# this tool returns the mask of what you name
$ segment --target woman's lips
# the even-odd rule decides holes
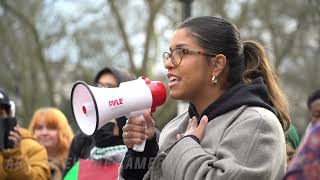
[[[171,90],[176,84],[177,86],[178,81],[177,83],[177,80],[173,81],[170,81],[168,85],[168,86]]]
[[[178,84],[179,80],[180,79],[176,76],[170,73],[168,73],[167,78],[168,76],[169,80],[168,86],[170,89],[176,85]]]

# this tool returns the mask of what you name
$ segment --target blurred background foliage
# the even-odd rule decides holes
[[[241,31],[242,39],[246,40],[250,39],[258,41],[265,45],[290,103],[290,110],[292,121],[302,135],[309,119],[306,107],[307,96],[314,90],[320,87],[320,64],[319,60],[320,52],[320,0],[314,0],[198,0],[93,0],[0,0],[0,87],[6,89],[17,104],[17,116],[23,126],[27,126],[33,113],[37,108],[45,106],[55,106],[60,108],[67,116],[72,127],[77,131],[77,127],[71,113],[70,98],[71,87],[76,80],[82,80],[91,84],[95,73],[105,66],[115,66],[124,68],[138,76],[144,75],[153,80],[159,80],[167,83],[166,72],[162,64],[161,56],[162,52],[168,49],[170,37],[176,25],[184,19],[187,13],[186,4],[191,4],[189,13],[193,16],[211,15],[224,17],[235,23]],[[154,114],[158,128],[162,129],[171,118],[181,112],[177,101],[168,98],[166,103]]]

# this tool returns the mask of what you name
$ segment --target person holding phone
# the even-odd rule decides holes
[[[50,176],[50,172],[48,162],[48,158],[47,153],[45,148],[38,143],[36,141],[29,131],[25,129],[20,127],[16,124],[16,120],[14,116],[13,107],[13,101],[10,101],[9,97],[4,91],[0,89],[0,136],[1,140],[0,147],[0,179],[3,180],[11,179],[20,180],[20,179],[27,180],[32,179],[43,180],[47,180]]]

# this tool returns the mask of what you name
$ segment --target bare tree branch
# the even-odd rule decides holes
[[[119,9],[116,5],[114,1],[115,0],[108,0],[106,1],[110,4],[111,10],[113,13],[116,19],[117,24],[119,29],[122,40],[124,44],[125,49],[128,55],[131,72],[137,74],[137,69],[134,63],[133,54],[133,49],[130,44],[128,36],[126,32],[124,22],[119,11]]]
[[[240,12],[241,10],[239,17],[238,15],[235,21],[234,21],[239,29],[241,29],[242,26],[245,25],[245,24],[247,20],[249,9],[249,3],[251,2],[247,1],[246,2],[242,2],[241,4],[241,8]]]
[[[289,34],[286,39],[288,39],[284,42],[283,43],[284,39],[283,37],[281,42],[276,41],[279,36],[279,34],[275,31],[275,27],[273,26],[272,21],[270,18],[268,18],[267,25],[272,35],[271,34],[272,41],[272,45],[274,50],[275,60],[275,69],[278,74],[279,70],[279,69],[282,64],[284,60],[286,55],[289,54],[294,46],[294,45],[296,38],[295,38],[299,32],[300,32],[303,25],[303,19],[305,12],[306,11],[302,11],[297,18],[297,24],[296,29]],[[281,44],[283,47],[281,48],[278,47],[281,45],[277,43],[281,43]]]
[[[149,72],[147,72],[148,68],[149,54],[150,44],[152,37],[154,34],[154,22],[158,13],[160,9],[163,5],[165,1],[161,0],[157,1],[147,1],[149,0],[145,1],[147,2],[149,9],[149,17],[146,26],[146,37],[144,46],[144,50],[142,67],[139,73],[139,75],[145,75]]]
[[[49,68],[47,68],[47,65],[42,50],[43,49],[41,44],[40,41],[38,32],[33,24],[21,13],[12,7],[8,4],[7,4],[5,0],[1,0],[0,3],[3,7],[4,9],[9,11],[10,12],[15,16],[24,24],[29,28],[34,37],[34,38],[36,45],[36,53],[39,58],[40,64],[42,68],[45,78],[47,85],[47,86],[49,101],[52,106],[56,106],[56,103],[54,97],[54,89],[52,80],[50,77]]]

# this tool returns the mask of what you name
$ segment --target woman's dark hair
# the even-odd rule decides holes
[[[203,48],[205,52],[215,54],[222,54],[226,56],[229,67],[229,72],[227,81],[229,86],[233,85],[241,80],[241,73],[244,69],[243,56],[243,49],[242,44],[240,38],[240,34],[238,30],[235,25],[230,22],[223,19],[217,17],[207,16],[198,17],[189,19],[178,26],[179,29],[184,28],[188,28],[190,31],[192,36],[197,39],[199,45]]]
[[[320,99],[320,89],[319,89],[315,91],[308,97],[307,104],[308,109],[310,110],[311,106],[312,103],[317,100]]]
[[[102,75],[111,73],[110,74],[114,75],[117,80],[117,85],[118,87],[120,83],[132,80],[136,79],[135,78],[135,76],[124,70],[112,67],[106,67],[102,69],[97,73],[97,74],[94,79],[94,84],[97,84]]]
[[[179,29],[184,28],[188,29],[193,37],[197,40],[199,44],[206,52],[216,54],[222,54],[226,56],[229,71],[227,77],[228,86],[232,86],[242,80],[247,83],[249,83],[257,77],[263,77],[263,78],[268,90],[269,98],[271,102],[277,111],[279,120],[284,130],[288,129],[290,124],[288,105],[286,98],[279,85],[278,78],[273,69],[262,45],[253,41],[246,41],[242,42],[240,38],[240,32],[234,24],[221,18],[209,16],[204,16],[188,19],[178,26]]]
[[[252,80],[258,77],[263,77],[265,83],[268,90],[269,98],[278,113],[278,117],[283,128],[286,130],[290,127],[290,121],[288,103],[286,99],[285,95],[280,87],[278,77],[274,71],[266,54],[264,47],[260,44],[256,42],[252,41],[244,41],[243,44],[244,48],[244,52],[245,70],[242,75],[243,80],[249,84]]]

